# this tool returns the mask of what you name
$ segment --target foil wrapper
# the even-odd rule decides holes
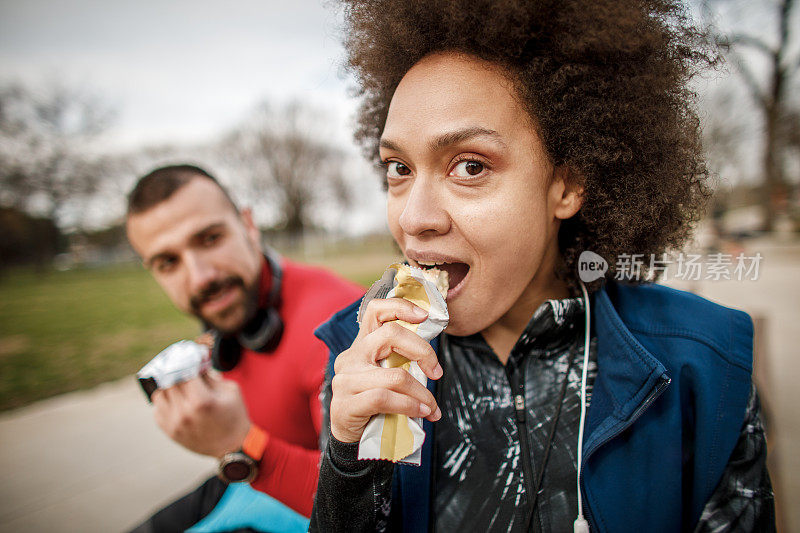
[[[211,368],[210,350],[207,346],[188,340],[182,340],[167,347],[137,372],[137,378],[149,401],[152,401],[152,394],[158,389],[165,389],[198,376],[203,372]]]
[[[449,316],[444,296],[447,291],[447,272],[428,271],[402,264],[392,264],[381,277],[369,290],[362,301],[358,316],[360,322],[367,305],[372,299],[400,297],[410,301],[428,312],[426,320],[418,325],[399,320],[395,322],[414,332],[429,342],[442,332],[449,322]],[[380,459],[416,465],[421,464],[421,450],[425,437],[421,418],[411,418],[397,414],[379,414],[370,419],[360,440],[358,459]],[[423,385],[427,387],[427,378],[415,361],[411,361],[394,352],[379,362],[383,368],[403,368]]]

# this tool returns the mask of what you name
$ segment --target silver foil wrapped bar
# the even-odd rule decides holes
[[[152,401],[152,394],[158,389],[164,389],[196,377],[211,367],[210,351],[208,347],[189,340],[182,340],[169,346],[158,354],[149,362],[137,372],[137,378],[149,401]]]

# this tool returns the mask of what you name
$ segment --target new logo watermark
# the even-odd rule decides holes
[[[644,254],[620,254],[615,261],[614,279],[622,281],[650,281],[660,274],[662,282],[671,279],[689,281],[710,280],[714,281],[725,280],[757,280],[760,273],[760,267],[763,257],[760,253],[750,256],[740,253],[736,257],[732,254],[714,253],[707,256],[682,252],[675,256],[665,254],[652,254],[648,257]],[[609,269],[609,263],[598,254],[587,250],[581,253],[578,262],[578,275],[585,284],[602,278]]]
[[[585,283],[589,283],[603,277],[608,269],[608,263],[603,257],[591,251],[588,250],[581,253],[578,260],[578,269],[580,279]]]

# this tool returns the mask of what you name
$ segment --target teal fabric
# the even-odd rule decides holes
[[[247,482],[230,484],[213,511],[189,529],[190,533],[216,533],[246,528],[250,528],[257,531],[273,533],[283,533],[304,532],[308,530],[309,519],[303,516],[271,497],[261,492],[254,490]]]

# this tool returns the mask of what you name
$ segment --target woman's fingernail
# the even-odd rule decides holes
[[[435,412],[433,417],[434,421],[441,419],[442,414],[440,409],[437,405],[437,408]]]
[[[419,412],[419,416],[422,417],[426,417],[431,413],[431,409],[427,404],[421,403],[423,404],[420,404]]]
[[[429,315],[426,311],[419,307],[414,307],[413,310],[414,315],[420,318],[425,318]]]
[[[438,362],[435,368],[434,368],[432,372],[433,376],[433,379],[437,379],[441,378],[443,374],[443,370],[440,364]]]

